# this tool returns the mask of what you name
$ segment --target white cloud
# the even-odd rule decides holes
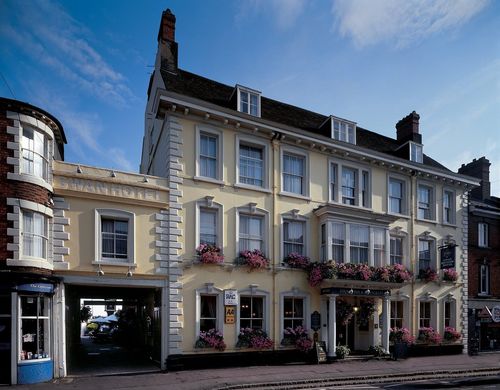
[[[236,17],[237,22],[243,20],[248,13],[253,13],[260,14],[265,13],[273,18],[272,19],[276,24],[278,28],[285,30],[293,26],[298,18],[302,13],[306,5],[306,0],[250,0],[252,1],[240,2],[240,9]]]
[[[127,106],[129,100],[135,100],[135,97],[129,88],[123,75],[117,71],[100,55],[98,51],[90,42],[90,33],[58,5],[49,1],[32,1],[29,7],[17,6],[9,12],[13,16],[0,26],[0,33],[10,39],[18,48],[61,78],[74,88],[80,89],[104,101],[116,106]]]
[[[404,47],[414,42],[420,41],[432,34],[459,26],[463,24],[487,6],[489,0],[376,0],[334,0],[332,7],[332,12],[335,20],[334,25],[335,29],[339,31],[342,36],[350,37],[356,46],[361,47],[384,42],[394,43],[396,47]]]

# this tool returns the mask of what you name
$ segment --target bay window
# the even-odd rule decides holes
[[[350,262],[357,264],[368,264],[369,242],[369,229],[367,226],[355,225],[350,225]]]
[[[34,211],[22,210],[22,254],[25,256],[47,259],[48,224],[46,215]]]
[[[369,170],[364,170],[362,166],[353,165],[349,162],[349,166],[345,165],[339,160],[334,160],[329,162],[329,174],[328,179],[329,183],[329,200],[333,202],[338,202],[347,205],[367,208],[371,208],[371,179]]]
[[[332,223],[332,252],[333,256],[332,258],[335,262],[340,263],[344,263],[345,234],[345,223]]]
[[[385,264],[386,254],[386,233],[385,229],[377,228],[373,228],[373,236],[374,244],[373,242],[374,258],[374,266],[381,266]]]
[[[49,158],[48,153],[48,141],[46,136],[41,132],[33,129],[33,128],[25,126],[22,131],[22,138],[21,142],[22,152],[22,173],[33,175],[41,178],[47,181],[48,175],[48,162]]]

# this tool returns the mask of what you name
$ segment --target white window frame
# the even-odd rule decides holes
[[[403,328],[405,323],[405,303],[403,300],[395,299],[391,299],[390,302],[390,314],[391,328]],[[396,314],[401,315],[397,317],[393,316],[393,305],[397,306],[398,303],[402,304],[401,305],[401,313],[397,312],[399,313]],[[401,326],[396,326],[396,323],[393,327],[392,325],[392,321],[396,322],[396,320],[401,320]]]
[[[416,300],[417,308],[416,306],[417,316],[417,329],[421,327],[420,324],[421,320],[420,305],[421,302],[426,302],[430,303],[430,326],[435,330],[439,329],[438,326],[437,305],[438,303],[436,298],[432,296],[428,293],[423,294],[425,295],[418,296]]]
[[[223,133],[217,129],[204,125],[196,125],[195,158],[195,173],[194,180],[205,181],[223,185],[224,184],[223,171]],[[201,134],[206,134],[211,135],[217,137],[217,170],[216,168],[217,176],[215,179],[210,177],[201,176],[201,163],[200,159],[201,143]]]
[[[356,145],[357,125],[355,122],[350,121],[333,116],[330,117],[331,125],[331,138],[335,140],[344,142]],[[342,137],[342,133],[339,129],[339,134],[336,138],[335,129],[335,123],[338,122],[340,126],[345,125],[346,127],[345,137]],[[349,126],[352,126],[352,134],[349,130]]]
[[[329,203],[334,203],[341,204],[346,207],[353,207],[367,209],[372,209],[372,171],[370,167],[365,165],[352,162],[345,162],[341,160],[329,158],[328,163],[328,179]],[[342,189],[342,174],[344,167],[355,171],[356,180],[354,205],[344,204],[343,202]],[[362,205],[363,196],[363,172],[367,172],[368,176],[367,205]],[[332,172],[334,168],[336,171],[336,183],[333,185],[332,178]]]
[[[416,189],[417,193],[416,194],[416,219],[420,221],[425,221],[436,222],[436,204],[437,206],[436,197],[436,190],[435,185],[427,182],[419,181],[417,184]],[[430,190],[429,209],[430,214],[430,218],[421,218],[418,213],[419,213],[419,202],[420,204],[419,195],[419,191],[420,187],[424,187]]]
[[[284,336],[284,298],[299,298],[303,299],[303,303],[304,305],[303,309],[304,315],[304,328],[309,330],[310,324],[310,320],[309,322],[311,311],[310,294],[306,292],[295,287],[288,291],[284,291],[280,293],[280,335],[279,341],[283,340]]]
[[[442,223],[446,225],[453,225],[453,227],[456,223],[456,191],[450,188],[446,187],[443,188],[442,197]],[[445,198],[447,193],[451,194],[450,205],[450,220],[447,221],[446,219]]]
[[[269,180],[270,182],[269,166],[270,168],[269,161],[270,161],[269,154],[269,144],[266,142],[255,137],[250,137],[237,134],[236,137],[236,143],[235,154],[236,158],[235,167],[235,187],[255,190],[259,191],[270,192],[270,187]],[[263,185],[261,186],[252,185],[245,183],[240,183],[240,146],[241,144],[262,149],[263,155]]]
[[[50,155],[50,151],[49,138],[45,132],[33,126],[23,125],[21,131],[20,145],[21,149],[20,158],[21,173],[27,175],[35,176],[47,182],[49,178]],[[33,154],[33,158],[35,154],[42,159],[42,171],[43,171],[41,176],[34,173],[34,165],[35,167],[34,159],[25,161],[33,161],[27,164],[32,166],[33,172],[28,172],[24,170],[25,163],[24,150],[26,149],[23,147],[24,133],[25,130],[29,130],[33,132],[33,142],[35,142],[35,137],[37,134],[43,138],[43,144],[44,154],[42,155],[35,151],[29,148],[26,148],[28,152]]]
[[[436,271],[438,270],[437,263],[437,241],[435,237],[428,235],[424,234],[417,236],[416,248],[416,252],[417,265],[416,269],[417,273],[421,270],[420,269],[419,243],[421,241],[425,241],[430,243],[430,268]]]
[[[424,145],[409,141],[409,159],[410,161],[419,163],[423,163],[423,146]]]
[[[261,117],[261,92],[250,88],[239,85],[236,86],[237,100],[237,111],[245,113],[252,116]],[[257,96],[257,114],[255,115],[251,114],[250,104],[250,100],[251,96],[249,95],[253,95]],[[248,111],[243,111],[241,105],[241,94],[245,92],[248,96]]]
[[[491,273],[490,264],[486,261],[485,261],[479,264],[479,274],[478,291],[478,295],[481,296],[489,296],[491,293]],[[486,281],[486,285],[483,284],[483,273],[484,273]]]
[[[387,177],[387,213],[393,215],[402,216],[407,217],[410,209],[409,206],[409,193],[408,189],[410,188],[408,178],[400,175],[396,175],[391,173]],[[390,205],[390,186],[391,180],[397,181],[402,183],[402,192],[401,209],[401,213],[398,213],[391,210]]]
[[[258,216],[263,218],[263,242],[262,246],[264,255],[269,258],[270,254],[269,253],[269,212],[261,208],[257,208],[255,204],[252,203],[247,206],[243,207],[236,208],[236,256],[238,256],[240,252],[240,215]]]
[[[280,244],[281,242],[280,249],[280,258],[284,259],[285,255],[284,244],[284,222],[288,221],[293,222],[299,222],[303,223],[304,229],[304,251],[303,255],[310,257],[310,247],[309,243],[310,235],[309,237],[310,226],[309,219],[303,215],[298,214],[298,210],[293,210],[292,212],[281,214]]]
[[[344,245],[343,247],[344,263],[351,263],[350,254],[350,225],[358,225],[368,227],[369,231],[368,261],[367,265],[374,266],[374,229],[381,229],[385,230],[385,242],[384,246],[385,254],[382,266],[383,265],[389,264],[390,259],[389,258],[389,228],[386,226],[371,224],[364,224],[336,218],[327,218],[320,221],[320,224],[326,224],[326,260],[337,260],[333,258],[333,234],[332,223],[339,223],[343,224],[344,230]],[[320,244],[320,252],[321,250],[321,241]]]
[[[280,192],[279,194],[304,199],[310,200],[310,170],[309,153],[301,149],[293,147],[287,145],[283,145],[280,150]],[[284,190],[284,155],[290,155],[300,157],[304,159],[304,167],[303,188],[303,192],[300,194]]]
[[[446,327],[445,321],[446,317],[446,304],[450,304],[450,319],[449,317],[450,322],[449,326],[454,328],[457,329],[457,304],[456,299],[452,294],[448,294],[448,296],[442,299],[442,304],[441,302],[442,309],[442,313],[441,318],[442,316],[441,333],[443,334]]]
[[[95,251],[95,259],[91,264],[100,265],[109,265],[135,267],[136,265],[136,250],[135,233],[136,227],[135,214],[128,211],[116,209],[95,209],[95,231],[94,229],[95,241],[94,245]],[[124,220],[128,222],[127,253],[127,258],[122,259],[108,258],[102,256],[102,218],[107,218],[120,220]]]
[[[270,310],[271,303],[270,299],[271,295],[267,290],[258,289],[256,285],[251,285],[246,289],[242,289],[238,291],[239,300],[238,305],[236,308],[236,343],[238,339],[239,330],[241,329],[240,320],[240,315],[241,297],[256,297],[263,298],[263,324],[262,328],[272,339],[272,335],[270,335],[270,327],[271,323]]]
[[[487,248],[489,245],[489,227],[488,223],[483,222],[479,222],[478,225],[478,247]]]
[[[40,259],[44,261],[48,261],[49,245],[49,228],[50,230],[49,221],[49,217],[44,213],[28,209],[20,209],[20,230],[21,240],[20,238],[21,258],[31,260],[36,259]],[[27,213],[32,213],[34,218],[36,214],[42,216],[44,223],[44,235],[40,235],[44,241],[44,251],[43,256],[40,257],[27,254],[26,253],[24,242],[24,237],[26,233],[24,225],[24,215]],[[39,234],[33,233],[34,236],[40,236]]]
[[[217,214],[216,218],[217,230],[216,228],[217,236],[216,244],[222,251],[224,242],[223,231],[224,233],[224,217],[223,219],[224,212],[223,205],[219,203],[213,201],[213,197],[208,196],[203,199],[196,202],[195,229],[195,249],[200,245],[200,210],[205,209],[215,211]]]
[[[396,240],[401,240],[401,251],[402,249],[401,258],[401,262],[400,264],[404,265],[405,263],[405,237],[401,235],[398,235],[390,234],[390,243],[393,239]],[[392,254],[391,249],[391,245],[389,245],[389,264],[394,265],[391,260]]]
[[[216,296],[217,308],[217,329],[222,335],[224,330],[224,307],[223,290],[213,286],[213,283],[206,283],[204,288],[195,289],[195,339],[198,339],[200,332],[201,303],[201,295],[209,295]]]

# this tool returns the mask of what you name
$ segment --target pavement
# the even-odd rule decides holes
[[[398,361],[388,360],[349,360],[320,365],[304,364],[273,366],[259,366],[247,367],[148,373],[140,375],[98,376],[72,376],[41,384],[19,386],[24,389],[45,390],[43,389],[71,390],[75,389],[110,390],[137,388],[144,390],[170,389],[181,390],[198,390],[275,389],[303,389],[336,383],[340,386],[344,383],[373,383],[382,380],[394,382],[396,378],[409,381],[419,377],[440,377],[468,376],[472,377],[480,375],[493,376],[500,374],[500,352],[475,356],[459,355],[416,357]]]

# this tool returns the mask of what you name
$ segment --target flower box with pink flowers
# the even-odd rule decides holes
[[[443,281],[454,282],[456,282],[458,279],[458,273],[456,270],[452,269],[444,269],[443,272]]]
[[[266,257],[260,250],[255,249],[251,251],[249,250],[241,251],[238,258],[236,259],[236,263],[240,265],[246,265],[253,269],[257,269],[268,268],[270,261]]]
[[[222,253],[220,248],[214,245],[206,244],[200,244],[196,250],[196,253],[200,262],[204,264],[219,264],[224,261],[224,257]]]

